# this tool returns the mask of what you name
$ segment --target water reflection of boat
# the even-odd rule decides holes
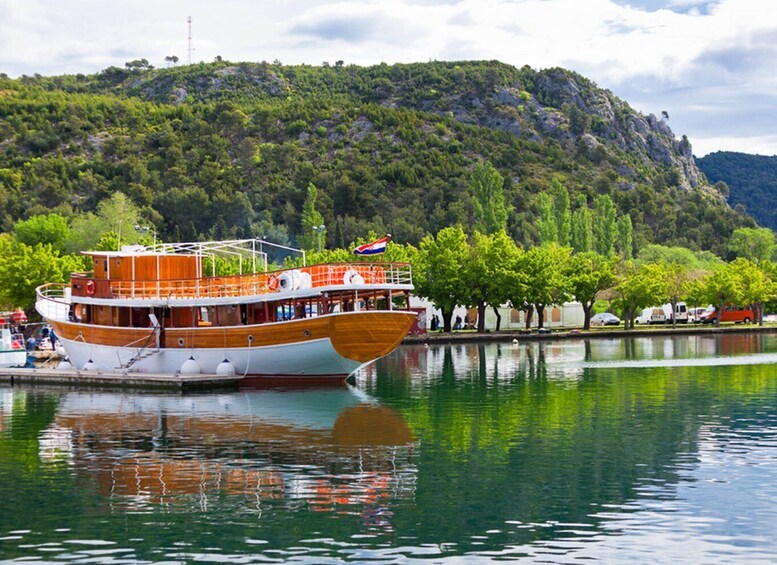
[[[157,503],[196,494],[199,505],[202,497],[219,494],[248,495],[258,500],[306,500],[312,510],[325,510],[344,505],[357,505],[361,514],[364,505],[400,492],[412,493],[412,467],[413,436],[400,414],[378,403],[351,387],[249,391],[236,395],[160,396],[133,396],[118,394],[71,393],[63,396],[57,416],[40,440],[47,451],[42,456],[57,459],[57,452],[78,469],[95,475],[102,494],[113,497],[120,496],[137,503]]]

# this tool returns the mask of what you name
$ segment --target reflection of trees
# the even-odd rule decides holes
[[[547,378],[544,347],[529,347],[514,379],[483,379],[481,372],[491,350],[472,345],[479,356],[479,371],[455,375],[449,364],[425,381],[413,383],[377,369],[378,377],[384,384],[384,401],[399,408],[420,441],[416,504],[396,516],[397,531],[417,535],[420,542],[432,543],[444,539],[466,540],[487,530],[504,528],[505,522],[540,523],[591,523],[592,507],[623,504],[638,498],[637,491],[646,482],[678,483],[677,454],[696,451],[700,421],[727,422],[732,410],[751,416],[755,425],[768,419],[750,399],[761,396],[777,398],[777,387],[770,366],[670,367],[632,369],[628,371],[584,369],[584,378],[578,381]],[[520,543],[555,535],[552,529],[525,528],[490,537],[489,544]],[[464,542],[458,550],[475,549]]]
[[[56,397],[37,392],[13,393],[10,388],[0,404],[0,454],[5,465],[12,465],[17,472],[35,476],[40,466],[39,449],[39,434],[54,420],[59,403]]]

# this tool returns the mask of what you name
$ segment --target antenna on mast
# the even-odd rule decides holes
[[[191,16],[187,16],[188,28],[188,64],[191,65],[192,63],[192,20]]]

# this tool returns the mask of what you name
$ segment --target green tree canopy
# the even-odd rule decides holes
[[[677,263],[685,266],[690,269],[712,269],[722,264],[722,260],[716,256],[708,252],[695,252],[689,249],[677,246],[667,246],[655,244],[653,244],[642,247],[637,254],[637,261],[640,263],[662,263],[666,264]]]
[[[501,323],[498,307],[502,304],[508,302],[511,294],[510,289],[523,281],[523,274],[516,265],[520,252],[515,243],[503,230],[491,235],[486,235],[476,231],[473,236],[468,258],[462,273],[465,284],[469,291],[466,301],[468,305],[477,307],[478,311],[477,329],[479,333],[485,331],[485,307],[491,304],[497,317],[497,331]]]
[[[632,259],[633,255],[633,228],[631,218],[628,214],[625,214],[616,221],[617,233],[617,243],[616,247],[619,254],[626,260]]]
[[[117,243],[124,245],[129,245],[137,243],[146,234],[136,231],[135,226],[145,225],[141,218],[140,211],[124,193],[116,192],[98,205],[96,214],[89,212],[74,217],[71,223],[71,236],[66,245],[66,250],[71,253],[95,249],[98,243],[104,235],[110,232],[117,234]]]
[[[577,197],[577,207],[571,216],[571,226],[570,243],[575,252],[585,252],[592,251],[592,242],[593,238],[592,229],[592,219],[590,210],[587,204],[587,199],[585,194],[579,194]]]
[[[556,228],[557,242],[562,246],[570,246],[571,224],[570,200],[568,191],[564,185],[557,179],[553,179],[550,191],[553,199],[553,203],[556,222]]]
[[[473,204],[475,215],[475,229],[485,234],[492,234],[506,228],[508,216],[508,208],[506,204],[503,189],[504,179],[488,160],[485,164],[479,162],[475,164],[471,177],[471,183],[473,195]]]
[[[742,258],[738,258],[732,263],[732,267],[737,271],[741,281],[742,303],[752,305],[759,323],[759,325],[763,326],[763,314],[765,304],[777,297],[777,284],[772,278],[771,273],[773,264],[765,265],[766,269],[749,260]],[[771,263],[765,260],[764,263]]]
[[[743,264],[727,263],[717,268],[703,279],[702,292],[702,297],[705,301],[715,305],[716,311],[716,316],[715,325],[719,326],[722,312],[726,304],[741,304],[744,298],[743,281],[739,271]]]
[[[636,313],[643,308],[654,305],[662,304],[666,301],[668,293],[664,265],[649,263],[639,265],[630,260],[623,263],[621,273],[618,277],[619,281],[615,287],[616,295],[623,311],[624,328],[628,330],[633,327]]]
[[[596,252],[604,256],[610,256],[614,253],[617,234],[616,218],[617,214],[613,201],[608,195],[599,195],[594,202],[593,231],[593,247]]]
[[[575,254],[569,259],[568,266],[569,289],[573,297],[582,304],[584,315],[584,329],[590,329],[590,320],[597,293],[611,287],[615,282],[615,269],[616,259],[604,257],[594,252],[584,252]]]
[[[61,256],[49,243],[30,246],[11,240],[6,237],[0,237],[0,305],[6,308],[20,307],[31,313],[36,299],[35,290],[38,286],[52,282],[67,282],[71,272],[82,270],[85,265],[81,258],[69,255]]]
[[[416,292],[419,296],[429,299],[442,313],[445,331],[451,331],[451,319],[454,308],[468,296],[469,290],[462,276],[462,269],[469,257],[469,249],[466,235],[461,227],[448,227],[439,231],[435,237],[427,236],[420,243],[417,261],[414,267],[414,281]]]
[[[316,203],[318,192],[317,188],[310,182],[307,187],[307,195],[303,205],[302,216],[302,232],[299,238],[299,244],[301,248],[309,251],[318,249],[319,237],[322,242],[322,247],[326,247],[326,231],[322,214],[316,210]]]
[[[530,248],[524,255],[521,265],[526,277],[527,293],[527,301],[535,306],[538,316],[538,326],[543,328],[544,320],[544,306],[551,304],[560,304],[568,300],[570,291],[570,281],[567,275],[568,271],[567,263],[571,255],[571,247],[562,247],[555,243]]]
[[[775,247],[775,239],[774,232],[768,228],[739,228],[732,233],[729,243],[729,250],[737,257],[741,257],[757,263],[772,257]]]
[[[13,233],[15,237],[19,242],[29,246],[34,246],[37,244],[50,244],[53,249],[61,253],[65,248],[65,246],[70,236],[71,232],[67,219],[63,216],[57,213],[33,216],[26,220],[17,222],[13,228]]]
[[[536,203],[538,208],[539,214],[538,224],[539,228],[539,241],[540,245],[554,243],[558,242],[558,227],[555,216],[554,202],[552,197],[546,193],[541,193],[537,195]]]

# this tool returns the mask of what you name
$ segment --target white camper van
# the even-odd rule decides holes
[[[666,322],[666,316],[662,308],[658,307],[650,307],[644,309],[635,319],[635,324],[662,324]]]
[[[688,310],[685,302],[678,302],[675,307],[674,317],[675,317],[677,323],[688,323],[689,319]],[[673,316],[671,302],[663,305],[664,313],[666,317],[666,323],[671,324]]]

